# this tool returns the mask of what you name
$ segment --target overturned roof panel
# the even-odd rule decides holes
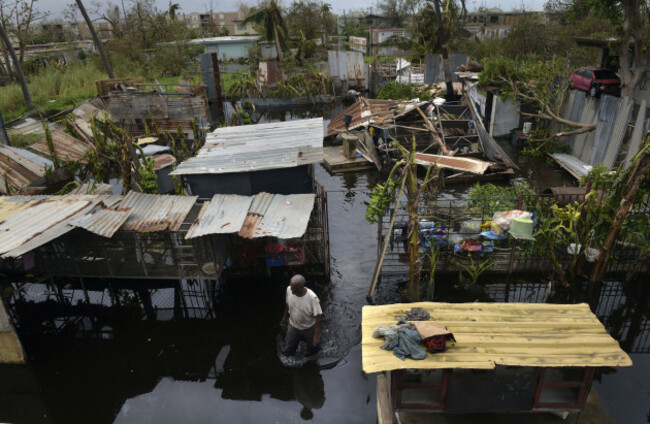
[[[215,195],[209,203],[204,205],[196,221],[188,232],[186,239],[212,234],[233,233],[237,232],[241,237],[252,238],[264,237],[293,238],[301,237],[305,233],[314,204],[315,194],[277,195],[265,193],[261,193],[251,197],[232,195]]]
[[[417,164],[428,166],[434,164],[443,168],[445,168],[483,175],[492,163],[472,158],[454,157],[420,153],[416,153],[415,158]]]
[[[207,136],[205,145],[200,149],[196,157],[190,158],[178,165],[172,175],[217,174],[294,167],[298,165],[323,162],[323,118],[231,127],[219,128]]]
[[[130,191],[120,205],[120,209],[133,208],[122,229],[127,230],[132,230],[140,232],[151,232],[168,230],[175,231],[179,228],[185,218],[198,198],[198,196],[174,196],[146,194]]]
[[[0,145],[0,194],[7,194],[18,191],[22,188],[31,184],[45,174],[45,166],[48,164],[44,158],[35,158],[36,155],[23,149],[13,148],[14,147]]]
[[[91,145],[70,135],[59,129],[57,129],[51,132],[52,140],[54,146],[54,150],[58,158],[67,162],[70,161],[82,161],[86,152],[95,148]],[[30,149],[51,157],[51,153],[47,145],[45,138],[44,138],[29,146]]]

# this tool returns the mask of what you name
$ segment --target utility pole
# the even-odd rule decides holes
[[[1,21],[0,23],[0,36],[5,45],[5,46],[9,53],[14,64],[16,74],[22,89],[26,107],[30,111],[34,109],[34,107],[30,93],[23,73],[21,65],[16,55],[12,44]],[[6,65],[10,67],[11,63]]]
[[[114,79],[115,77],[110,63],[104,51],[103,46],[96,32],[88,14],[81,0],[76,0],[78,7],[82,14],[92,36],[97,49],[104,63],[105,68],[109,78]]]

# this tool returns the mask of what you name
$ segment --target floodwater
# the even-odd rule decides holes
[[[226,282],[219,293],[215,319],[153,322],[141,321],[115,328],[110,339],[85,340],[24,334],[22,339],[29,357],[28,366],[0,366],[0,422],[76,424],[97,423],[141,424],[216,423],[372,423],[376,421],[375,376],[364,374],[361,368],[360,327],[361,313],[377,256],[376,225],[364,222],[364,214],[370,191],[379,179],[372,172],[331,176],[321,167],[316,168],[316,178],[328,191],[331,262],[331,281],[315,280],[307,276],[308,284],[320,297],[324,312],[323,351],[327,356],[340,359],[334,366],[321,369],[313,363],[297,369],[284,367],[278,358],[277,344],[287,280],[277,279]],[[618,423],[644,423],[650,406],[650,362],[647,354],[634,354],[635,367],[606,371],[595,386]],[[571,183],[561,171],[549,170],[534,161],[522,167],[522,177],[559,185]],[[375,301],[382,303],[400,300],[397,288],[385,284],[379,286]],[[452,189],[449,194],[462,196],[466,187]]]

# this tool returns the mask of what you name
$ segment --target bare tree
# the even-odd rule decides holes
[[[0,21],[0,37],[3,41],[6,48],[9,52],[14,64],[15,72],[21,86],[23,93],[25,104],[28,110],[33,110],[34,107],[29,90],[23,73],[21,64],[18,59],[15,52],[11,42],[5,29],[4,24]]]
[[[103,45],[96,32],[94,28],[93,23],[90,18],[81,0],[76,0],[77,5],[84,18],[85,21],[90,31],[96,46],[101,57],[104,63],[105,68],[110,79],[115,78],[111,65],[103,49]]]

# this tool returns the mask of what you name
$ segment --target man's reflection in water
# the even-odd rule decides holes
[[[315,362],[309,362],[301,368],[293,370],[292,377],[295,397],[303,406],[300,415],[305,420],[309,420],[313,418],[313,414],[312,409],[319,409],[323,407],[325,400],[324,382],[320,373],[318,366]]]

